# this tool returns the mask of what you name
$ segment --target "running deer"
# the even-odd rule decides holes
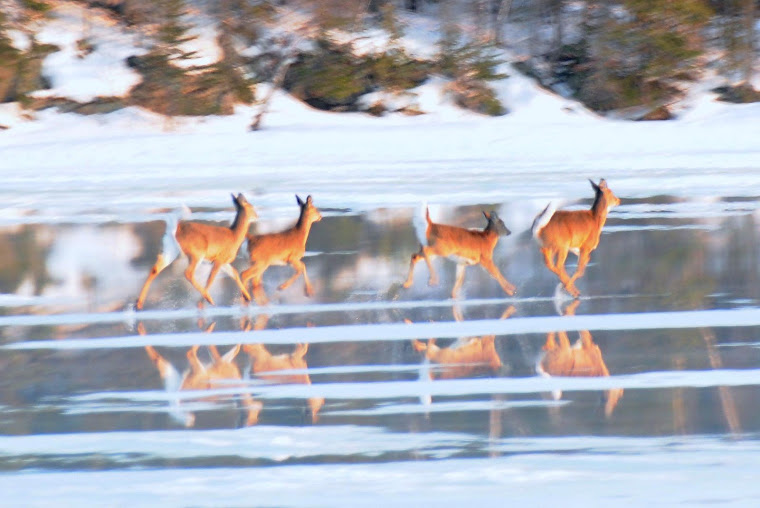
[[[294,226],[282,232],[248,236],[248,250],[251,266],[242,272],[243,285],[247,285],[248,281],[252,279],[254,298],[257,304],[265,305],[269,302],[262,285],[262,278],[263,274],[269,266],[290,264],[296,272],[277,288],[280,290],[287,289],[302,273],[304,280],[306,296],[313,296],[313,290],[304,263],[302,262],[309,233],[314,222],[320,221],[322,217],[319,211],[313,204],[311,194],[304,203],[296,194],[296,200],[300,208],[300,217]]]
[[[466,266],[480,264],[492,277],[498,281],[505,293],[514,296],[516,288],[504,278],[493,261],[493,251],[500,237],[512,234],[494,210],[490,213],[484,211],[483,215],[488,221],[486,227],[481,231],[432,222],[428,208],[426,207],[424,233],[421,225],[414,224],[421,244],[420,250],[412,255],[408,276],[402,287],[408,288],[412,285],[415,265],[424,258],[430,274],[428,285],[433,286],[438,284],[438,278],[431,261],[435,256],[447,257],[457,263],[455,284],[450,295],[456,299],[464,280]]]
[[[610,209],[620,204],[620,199],[609,189],[605,180],[601,179],[598,185],[589,180],[595,192],[595,198],[590,210],[564,211],[554,211],[550,204],[535,218],[532,228],[533,235],[539,244],[546,266],[557,275],[565,288],[575,299],[581,294],[575,286],[575,281],[583,275],[591,253],[598,246],[601,232]],[[564,266],[569,251],[576,254],[579,258],[576,270],[572,277],[568,276]]]
[[[243,349],[249,356],[251,360],[251,373],[262,379],[273,383],[284,384],[311,384],[310,376],[307,372],[308,366],[305,359],[309,344],[297,344],[293,352],[284,354],[273,355],[263,344],[243,344]],[[308,404],[311,415],[312,423],[316,423],[319,418],[318,414],[325,402],[324,398],[318,397],[308,398]],[[261,315],[253,328],[257,330],[263,329],[266,325],[268,317]],[[246,332],[252,329],[250,323],[245,328]],[[278,371],[303,371],[282,373]]]
[[[571,346],[567,333],[563,331],[548,333],[546,341],[542,349],[543,353],[536,366],[537,373],[546,376],[595,377],[606,377],[610,375],[607,367],[603,359],[601,351],[588,330],[579,330],[579,339]],[[610,417],[623,393],[623,389],[617,388],[605,391],[605,416]],[[581,300],[576,300],[565,309],[564,315],[575,315],[575,311]],[[560,398],[562,392],[558,392],[555,397]],[[559,343],[555,340],[558,335]]]
[[[503,365],[495,347],[495,335],[488,335],[480,337],[471,337],[461,338],[451,345],[443,348],[437,345],[434,338],[428,339],[427,343],[414,339],[411,346],[418,352],[425,353],[426,359],[442,367],[435,376],[431,371],[430,376],[445,379],[462,378],[484,372],[495,372]],[[499,319],[506,319],[515,312],[515,306],[509,306]],[[462,321],[461,312],[455,308],[454,317],[456,321]]]
[[[180,375],[173,365],[155,350],[153,346],[149,345],[144,347],[148,356],[155,366],[167,390],[172,393],[183,391],[200,391],[230,387],[229,381],[242,381],[241,373],[234,360],[240,350],[239,344],[222,356],[214,345],[207,346],[212,358],[210,363],[202,363],[197,354],[199,346],[193,346],[186,353],[189,368]],[[253,400],[249,394],[244,393],[239,396],[241,405],[246,412],[245,424],[249,426],[257,423],[262,406],[260,402]],[[186,426],[191,427],[195,422],[195,417],[193,413],[181,409],[179,398],[173,405],[172,417],[180,421]],[[139,335],[145,335],[145,329],[143,323],[138,323],[138,331]],[[214,323],[205,330],[208,334],[213,331]],[[213,396],[202,399],[214,400],[220,397]]]
[[[182,253],[186,256],[189,262],[184,274],[187,279],[206,301],[213,305],[214,302],[208,291],[220,269],[224,269],[236,282],[246,301],[250,301],[250,296],[241,280],[239,273],[231,264],[237,256],[238,251],[246,236],[250,223],[258,217],[254,208],[240,192],[237,197],[232,194],[232,199],[237,211],[234,221],[227,227],[206,224],[197,222],[181,221],[176,224],[167,221],[167,229],[163,239],[163,248],[151,270],[142,288],[136,304],[136,309],[142,309],[149,288],[154,279]],[[199,263],[205,259],[213,263],[205,287],[201,286],[195,278],[195,271]]]

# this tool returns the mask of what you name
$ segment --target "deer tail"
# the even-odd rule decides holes
[[[429,212],[429,208],[427,203],[423,203],[419,210],[414,216],[413,223],[416,235],[419,242],[422,246],[427,246],[428,243],[427,238],[427,231],[431,223]]]
[[[185,216],[186,212],[184,210],[180,211],[178,210],[167,215],[166,220],[166,228],[165,233],[162,239],[162,249],[163,261],[167,266],[178,257],[181,249],[176,238],[177,230],[180,218]]]
[[[543,228],[546,226],[553,216],[556,211],[556,205],[551,201],[538,216],[534,220],[532,227],[532,234],[535,239],[538,240],[538,236]]]

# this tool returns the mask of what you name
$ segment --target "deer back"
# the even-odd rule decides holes
[[[248,251],[250,260],[268,265],[284,264],[292,259],[301,259],[305,252],[306,244],[312,224],[322,219],[321,213],[314,205],[310,194],[304,202],[297,194],[296,199],[300,209],[299,217],[296,223],[289,229],[279,232],[260,235],[248,235]]]
[[[597,245],[601,230],[592,213],[588,210],[578,210],[574,211],[557,211],[543,229],[538,233],[538,237],[544,246],[565,247],[571,249],[579,248],[587,244],[594,247]]]
[[[484,254],[490,255],[499,239],[497,234],[485,231],[475,231],[460,227],[433,223],[428,230],[428,246],[434,250],[441,257],[453,256],[475,261],[479,260]]]
[[[241,245],[245,238],[250,222],[257,218],[255,210],[242,193],[232,197],[237,212],[232,224],[228,227],[189,221],[182,221],[178,224],[175,237],[183,252],[187,255],[205,259],[213,262],[228,263],[234,260]]]
[[[561,211],[555,212],[544,226],[535,235],[545,247],[576,249],[584,248],[592,250],[597,247],[602,229],[605,223],[609,209],[620,204],[620,200],[609,188],[605,180],[601,179],[599,185],[589,180],[595,192],[595,198],[591,208],[587,210]]]

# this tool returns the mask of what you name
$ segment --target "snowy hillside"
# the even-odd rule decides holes
[[[507,66],[509,77],[495,84],[498,94],[511,113],[492,119],[454,107],[442,92],[445,82],[434,78],[413,91],[424,114],[413,118],[394,113],[378,119],[362,113],[337,114],[318,111],[278,91],[261,132],[246,132],[256,107],[237,107],[234,116],[168,119],[135,107],[104,115],[82,116],[49,109],[30,115],[13,104],[0,105],[0,124],[11,127],[0,135],[0,170],[4,176],[4,220],[32,211],[59,218],[59,206],[80,213],[86,210],[118,214],[125,209],[137,215],[183,203],[193,207],[226,203],[229,190],[257,193],[258,207],[273,208],[290,201],[293,191],[317,194],[323,206],[365,209],[368,205],[413,206],[423,198],[433,203],[507,202],[531,197],[541,203],[561,196],[580,197],[586,192],[586,177],[607,177],[628,197],[651,191],[649,179],[657,175],[661,193],[679,194],[687,178],[691,192],[711,196],[730,189],[734,194],[760,194],[760,139],[756,134],[760,104],[734,105],[717,102],[713,94],[697,86],[678,119],[665,122],[629,122],[600,118],[578,104],[540,89],[534,82]],[[81,59],[73,55],[82,13],[77,5],[62,4],[41,32],[40,39],[62,46],[62,50],[47,57],[44,68],[52,82],[52,89],[43,93],[81,99],[123,93],[135,84],[136,74],[125,65],[125,57],[144,51],[135,35],[99,15],[90,19],[96,51]],[[431,34],[422,17],[418,27],[408,26],[409,38],[421,49]],[[194,41],[202,56],[216,54],[213,35]],[[103,196],[97,204],[91,203],[90,190]],[[208,176],[213,175],[214,186],[209,189]],[[723,168],[719,176],[712,169],[717,165]]]

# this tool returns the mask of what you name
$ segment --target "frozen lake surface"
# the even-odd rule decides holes
[[[758,199],[753,188],[719,196],[691,198],[622,185],[608,181],[623,203],[611,213],[575,303],[559,292],[527,228],[541,201],[528,184],[509,190],[522,198],[432,207],[439,221],[482,228],[482,210],[497,209],[514,234],[501,240],[494,257],[506,277],[519,288],[516,296],[508,298],[480,267],[468,268],[462,299],[449,299],[455,266],[447,260],[435,261],[442,284],[428,288],[426,267],[420,262],[412,289],[401,288],[416,241],[411,219],[419,207],[402,204],[323,207],[324,219],[313,228],[305,261],[317,294],[305,298],[300,281],[286,291],[276,291],[290,268],[273,268],[265,274],[265,287],[273,301],[267,308],[243,304],[231,279],[220,277],[211,291],[219,306],[196,308],[198,296],[183,277],[184,262],[178,261],[155,281],[142,312],[131,306],[160,246],[167,210],[145,208],[126,192],[80,215],[73,187],[62,187],[58,213],[45,208],[44,198],[15,218],[7,212],[2,237],[1,363],[0,489],[10,505],[349,506],[383,504],[398,506],[527,503],[540,506],[561,499],[568,505],[716,504],[752,507],[760,494],[757,470],[760,384],[760,315]],[[223,355],[238,344],[260,344],[273,355],[288,354],[307,344],[303,365],[284,371],[257,373],[245,348],[232,360],[233,374],[200,390],[181,387],[191,350],[206,367],[213,363],[212,347]],[[610,376],[553,376],[537,373],[544,345],[564,332],[572,343],[586,333],[598,347]],[[500,365],[438,364],[413,348],[413,339],[445,348],[464,336],[492,342]],[[296,217],[295,201],[270,208],[249,197],[260,209],[259,231],[283,228]],[[229,220],[230,207],[210,204],[194,211],[197,219]],[[188,189],[171,198],[192,200],[197,191]],[[590,199],[580,199],[571,206],[589,206]],[[425,198],[412,192],[409,202]]]

